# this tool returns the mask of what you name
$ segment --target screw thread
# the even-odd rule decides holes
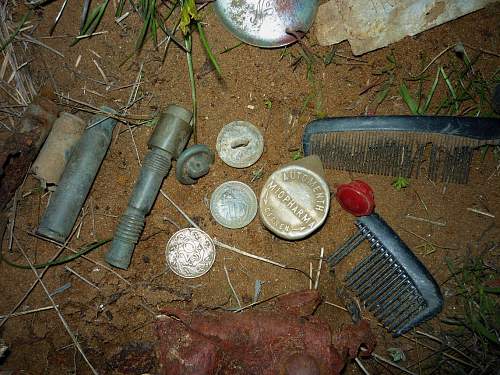
[[[144,217],[126,214],[121,217],[120,222],[115,232],[114,241],[119,240],[130,242],[136,244],[138,241],[144,227]]]
[[[165,152],[159,149],[155,148],[148,153],[145,158],[143,162],[143,166],[153,171],[153,172],[161,174],[163,176],[167,175],[170,169],[171,165],[171,157]]]

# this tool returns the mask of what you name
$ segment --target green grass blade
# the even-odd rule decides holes
[[[220,78],[221,76],[222,78],[222,72],[220,67],[212,51],[204,32],[203,26],[200,22],[196,22],[197,27],[200,37],[201,42],[207,54],[210,61],[216,70]]]
[[[419,114],[419,110],[418,105],[414,99],[411,95],[405,83],[402,83],[400,87],[400,93],[404,101],[407,105],[413,115],[417,115]]]
[[[143,8],[141,8],[143,20],[143,24],[135,45],[136,51],[139,51],[143,46],[147,35],[152,23],[152,9],[156,7],[156,0],[151,1],[152,4],[148,1],[143,2]]]
[[[124,7],[126,2],[126,0],[119,0],[115,14],[115,18],[117,18],[121,16],[123,12]]]
[[[14,31],[5,42],[3,42],[0,48],[0,51],[3,51],[14,39],[20,31],[21,29],[24,25],[28,18],[31,14],[31,10],[29,10],[23,17],[18,25]]]
[[[243,43],[245,42],[240,42],[235,45],[224,49],[220,54],[224,54],[229,52],[245,44]]]
[[[456,114],[459,110],[459,103],[457,100],[457,96],[450,79],[449,78],[442,67],[440,67],[439,70],[447,86],[451,96],[453,100],[453,106]]]
[[[439,80],[439,69],[436,73],[436,75],[430,90],[427,96],[425,103],[423,107],[420,111],[420,114],[426,114],[429,109],[431,102],[436,90]]]
[[[192,56],[192,34],[188,33],[185,37],[185,46],[187,50],[186,54],[188,69],[191,90],[192,98],[192,106],[193,118],[192,122],[193,130],[193,135],[194,143],[197,143],[197,103],[196,84],[193,65]]]
[[[79,35],[90,35],[96,30],[100,23],[104,15],[110,0],[106,0],[101,4],[100,4],[93,9],[87,19]],[[75,38],[71,44],[73,46],[78,43],[80,39]]]

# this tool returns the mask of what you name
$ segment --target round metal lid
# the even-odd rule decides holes
[[[219,133],[217,138],[216,149],[221,159],[230,166],[236,168],[245,168],[254,164],[261,156],[263,152],[264,141],[259,129],[249,122],[245,121],[234,121],[224,126]]]
[[[319,0],[217,0],[214,4],[216,13],[226,28],[238,38],[248,44],[269,48],[283,46],[295,42],[296,38],[286,31],[299,32],[307,32],[313,23],[317,10],[319,4]]]
[[[222,184],[212,193],[210,201],[210,210],[212,215],[217,222],[226,228],[235,229],[244,227],[250,223],[255,217],[257,212],[257,199],[255,194],[249,186],[239,181],[229,181]]]
[[[209,271],[215,260],[216,253],[214,244],[210,236],[201,230],[196,228],[185,228],[175,233],[170,239],[167,244],[166,251],[166,259],[169,267],[176,275],[186,278],[195,278],[203,275]]]
[[[330,201],[330,194],[328,184],[319,174],[303,166],[290,164],[274,172],[266,182],[260,196],[259,211],[262,222],[268,229],[280,237],[289,240],[297,240],[308,236],[320,227],[326,219],[328,213]]]

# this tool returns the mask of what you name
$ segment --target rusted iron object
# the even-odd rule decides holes
[[[0,210],[3,210],[14,195],[16,190],[22,182],[31,164],[36,157],[47,136],[48,135],[57,116],[58,111],[56,103],[53,101],[54,97],[48,92],[42,92],[26,109],[19,123],[18,130],[13,133],[4,139],[0,139]]]
[[[277,298],[272,309],[244,311],[238,314],[211,310],[190,312],[170,307],[163,309],[156,323],[155,327],[159,342],[159,352],[160,373],[172,375],[181,374],[260,374],[264,375],[279,374],[287,375],[310,374],[340,374],[347,359],[357,356],[361,345],[369,349],[361,354],[369,356],[375,345],[375,338],[370,329],[367,320],[346,328],[339,333],[333,335],[328,324],[312,314],[322,300],[317,291],[308,290],[286,294]]]

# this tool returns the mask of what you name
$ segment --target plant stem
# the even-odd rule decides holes
[[[192,55],[192,35],[193,34],[189,33],[184,37],[185,41],[185,45],[187,50],[186,54],[188,69],[191,90],[192,98],[192,107],[193,117],[192,121],[193,133],[193,138],[195,145],[197,142],[197,110],[196,89],[196,85],[193,66]]]

